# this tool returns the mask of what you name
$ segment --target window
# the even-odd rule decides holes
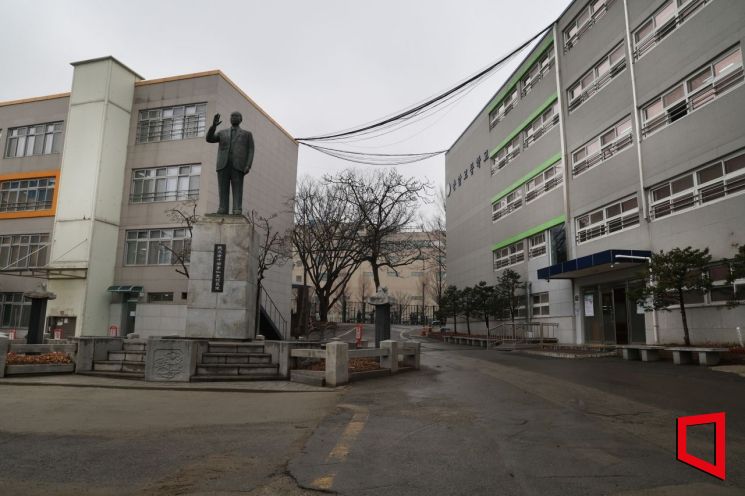
[[[715,100],[720,96],[739,85],[743,82],[743,68],[741,48],[739,46],[730,50],[694,73],[694,74],[671,88],[642,107],[642,135],[645,137],[662,128],[682,118],[701,107]]]
[[[524,239],[517,242],[496,250],[493,253],[493,268],[496,270],[517,264],[524,261]]]
[[[413,271],[410,273],[411,277],[419,277],[423,276],[423,272],[421,271]]]
[[[132,187],[130,197],[130,203],[144,203],[162,201],[175,201],[197,199],[199,195],[201,165],[190,165],[172,166],[155,168],[139,169],[133,170],[132,177]]]
[[[604,15],[613,2],[613,0],[594,0],[587,4],[573,20],[569,24],[564,30],[564,52],[569,51],[577,42],[587,30],[594,25],[596,21]]]
[[[502,168],[519,155],[520,151],[520,134],[519,134],[498,151],[498,152],[494,157],[491,171],[492,175],[497,171]]]
[[[634,45],[634,60],[638,59],[657,45],[663,39],[675,30],[695,13],[699,12],[701,8],[712,0],[668,0],[648,19],[643,22],[636,30],[633,37]]]
[[[561,162],[558,162],[551,166],[526,183],[526,203],[532,201],[555,188],[562,183],[563,171],[563,167]]]
[[[398,273],[394,270],[388,270],[387,273],[388,276],[393,277],[398,277]]]
[[[572,160],[573,164],[572,173],[574,176],[578,175],[595,166],[603,162],[622,150],[630,146],[633,142],[631,118],[628,116],[623,119],[591,140],[572,152]]]
[[[492,221],[494,222],[514,211],[521,207],[523,203],[523,190],[521,186],[519,188],[511,192],[493,204]]]
[[[512,110],[517,102],[517,97],[518,91],[516,87],[509,91],[508,93],[497,107],[491,111],[489,119],[490,119],[490,128],[493,127]]]
[[[521,82],[521,95],[522,97],[526,96],[553,66],[554,58],[553,43],[551,43],[538,58],[526,73]]]
[[[709,277],[712,283],[712,286],[709,292],[709,299],[710,303],[727,302],[733,302],[739,300],[745,300],[745,280],[731,281],[730,266],[724,263],[709,268]]]
[[[531,295],[532,299],[532,315],[535,316],[549,315],[550,312],[549,307],[549,292],[542,292]]]
[[[31,300],[24,297],[23,293],[17,292],[13,293],[9,292],[0,293],[0,327],[4,328],[15,329],[22,328],[27,330],[30,318]]]
[[[701,206],[713,201],[739,193],[745,192],[745,152],[740,151],[738,155],[733,155],[702,167],[654,187],[649,190],[650,214],[652,220],[678,212]]]
[[[634,227],[639,224],[639,216],[638,201],[636,195],[595,210],[576,218],[576,242],[578,244]]]
[[[36,211],[41,210],[48,210],[52,208],[56,178],[54,177],[4,181],[0,183],[0,212]]]
[[[602,59],[579,80],[575,84],[571,86],[568,92],[569,101],[568,108],[569,112],[574,110],[605,86],[626,67],[625,58],[625,49],[622,41],[607,55]]]
[[[528,257],[533,258],[538,257],[546,254],[547,250],[546,235],[545,231],[528,238]]]
[[[126,231],[125,265],[171,265],[177,263],[179,256],[183,256],[185,260],[189,262],[191,236],[188,229],[182,228],[167,228],[163,229],[137,230]]]
[[[53,154],[60,153],[62,146],[62,122],[49,123],[8,129],[7,137],[6,158]]]
[[[151,293],[147,293],[147,303],[169,302],[173,302],[173,292],[153,292]]]
[[[525,130],[524,147],[527,148],[542,136],[550,129],[559,122],[558,101],[557,101],[543,112],[540,116],[536,117]]]
[[[204,136],[206,117],[206,103],[194,104],[143,110],[139,112],[136,143],[145,143],[176,140]]]
[[[33,234],[17,234],[0,236],[0,270],[9,269],[17,269],[41,267],[47,264],[47,260],[49,241],[49,234],[45,233],[37,233]]]

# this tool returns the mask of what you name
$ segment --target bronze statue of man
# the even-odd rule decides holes
[[[218,179],[219,205],[217,214],[228,214],[228,206],[229,190],[232,189],[233,200],[232,205],[232,215],[242,215],[242,202],[244,177],[250,170],[254,154],[254,144],[251,132],[241,129],[242,115],[237,111],[230,114],[231,128],[216,132],[216,127],[221,123],[220,114],[216,114],[206,136],[206,141],[210,143],[219,143],[216,168]]]

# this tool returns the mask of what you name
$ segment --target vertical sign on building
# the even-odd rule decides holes
[[[212,292],[223,292],[224,282],[224,277],[226,254],[226,244],[215,244],[214,247],[213,259]]]

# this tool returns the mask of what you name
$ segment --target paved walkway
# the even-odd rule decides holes
[[[333,388],[326,388],[284,381],[207,382],[189,383],[165,382],[151,382],[72,374],[0,378],[0,386],[50,386],[104,388],[145,390],[162,390],[216,392],[276,392],[287,393],[296,392],[300,393],[315,392],[334,392]]]

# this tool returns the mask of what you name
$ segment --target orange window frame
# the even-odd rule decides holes
[[[8,181],[19,180],[48,178],[55,177],[55,185],[51,208],[43,210],[35,210],[11,212],[0,212],[0,220],[5,219],[30,218],[43,217],[54,217],[56,213],[59,189],[60,171],[60,170],[37,171],[0,175],[0,183]]]

